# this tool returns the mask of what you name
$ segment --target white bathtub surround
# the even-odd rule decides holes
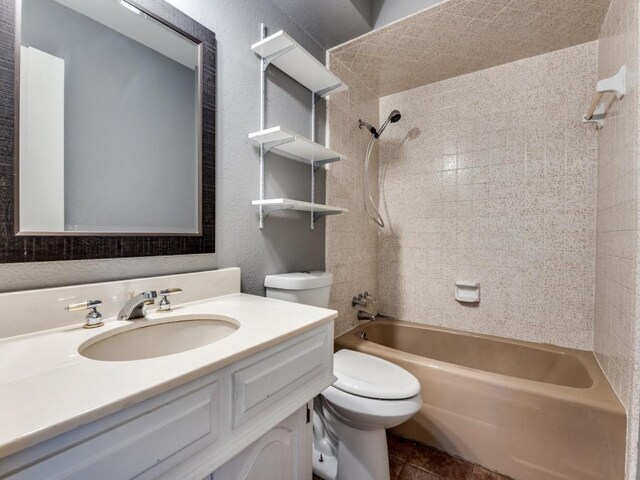
[[[240,294],[240,269],[226,269],[211,272],[4,294],[0,296],[0,311],[13,313],[3,316],[2,332],[6,335],[15,331],[11,324],[20,324],[23,335],[6,337],[0,341],[0,420],[0,457],[4,457],[110,415],[184,385],[227,370],[245,359],[299,338],[324,338],[325,330],[328,337],[312,349],[315,361],[323,358],[319,352],[325,349],[329,359],[331,350],[331,321],[337,314],[329,310]],[[136,361],[97,361],[86,358],[78,353],[79,346],[96,336],[124,326],[187,316],[196,317],[222,316],[232,318],[240,327],[236,332],[215,343],[181,353]],[[120,321],[114,318],[129,290],[137,292],[168,287],[183,287],[183,296],[175,298],[172,311],[167,313],[150,312],[148,320]],[[61,305],[92,297],[111,301],[104,304],[105,326],[91,330],[83,329],[83,313],[70,314],[61,309]],[[325,379],[315,378],[297,386],[303,389],[315,384],[319,392],[333,380],[329,360]],[[220,399],[231,395],[229,380],[219,379]],[[308,398],[300,401],[301,406],[316,394],[307,392]],[[48,326],[57,328],[42,330]]]

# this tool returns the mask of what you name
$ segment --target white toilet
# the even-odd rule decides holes
[[[313,425],[314,435],[313,469],[315,474],[326,480],[386,480],[390,478],[385,429],[399,425],[413,416],[421,407],[420,383],[412,374],[397,365],[377,357],[349,350],[342,350],[334,354],[334,374],[338,379],[315,400]],[[331,274],[326,272],[303,272],[266,276],[265,283],[267,297],[327,308],[332,280]]]
[[[266,296],[271,298],[326,308],[328,308],[330,291],[333,279],[332,273],[320,271],[312,271],[310,272],[299,272],[269,275],[265,277]]]

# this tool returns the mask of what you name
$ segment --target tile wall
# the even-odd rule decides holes
[[[377,286],[377,242],[376,227],[368,218],[363,206],[365,153],[370,136],[367,131],[358,129],[358,118],[373,124],[377,122],[378,112],[378,97],[359,80],[339,61],[330,58],[329,67],[350,87],[347,91],[332,95],[328,102],[328,123],[327,140],[332,149],[341,153],[347,157],[342,161],[330,164],[327,173],[327,203],[348,208],[348,213],[327,217],[326,236],[326,269],[334,274],[334,282],[331,293],[330,307],[339,311],[335,332],[339,335],[357,324],[357,309],[351,306],[351,297],[365,291],[376,296]],[[376,147],[371,157],[370,180],[374,198],[377,203],[378,168]]]
[[[598,78],[605,78],[615,74],[623,63],[627,65],[629,90],[625,98],[614,105],[603,129],[599,132],[598,145],[597,233],[595,299],[594,350],[603,369],[627,410],[629,426],[628,430],[627,479],[635,479],[637,448],[639,397],[638,367],[640,348],[640,298],[639,294],[640,270],[637,266],[639,245],[637,204],[640,193],[638,189],[638,97],[637,93],[638,49],[638,2],[633,0],[612,0],[599,40]]]
[[[447,0],[334,48],[330,52],[347,67],[374,92],[381,97],[419,86],[545,53],[596,40],[611,0]]]
[[[390,226],[378,234],[378,288],[381,312],[402,319],[569,347],[591,349],[593,336],[593,300],[595,236],[597,136],[594,127],[581,124],[579,120],[590,102],[596,79],[597,45],[596,41],[405,91],[380,99],[380,122],[393,108],[402,111],[402,121],[388,128],[380,143],[380,204]],[[454,281],[480,281],[482,301],[476,306],[463,305],[454,300]]]

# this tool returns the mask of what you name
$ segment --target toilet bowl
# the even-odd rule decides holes
[[[325,480],[389,480],[389,465],[385,429],[399,425],[413,416],[421,408],[420,384],[414,376],[397,365],[380,358],[349,350],[341,350],[334,354],[334,370],[337,380],[316,399],[314,406],[314,448],[313,457],[314,473]]]

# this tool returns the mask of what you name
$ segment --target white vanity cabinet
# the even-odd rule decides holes
[[[297,411],[216,471],[212,476],[212,480],[290,480],[311,479],[312,473],[312,424],[308,420],[313,407],[310,403]]]
[[[275,345],[270,346],[189,382],[85,425],[32,446],[0,460],[0,479],[23,480],[149,480],[153,479],[172,480],[237,480],[241,479],[280,480],[311,479],[311,425],[307,410],[311,399],[332,383],[333,322],[330,321]]]

